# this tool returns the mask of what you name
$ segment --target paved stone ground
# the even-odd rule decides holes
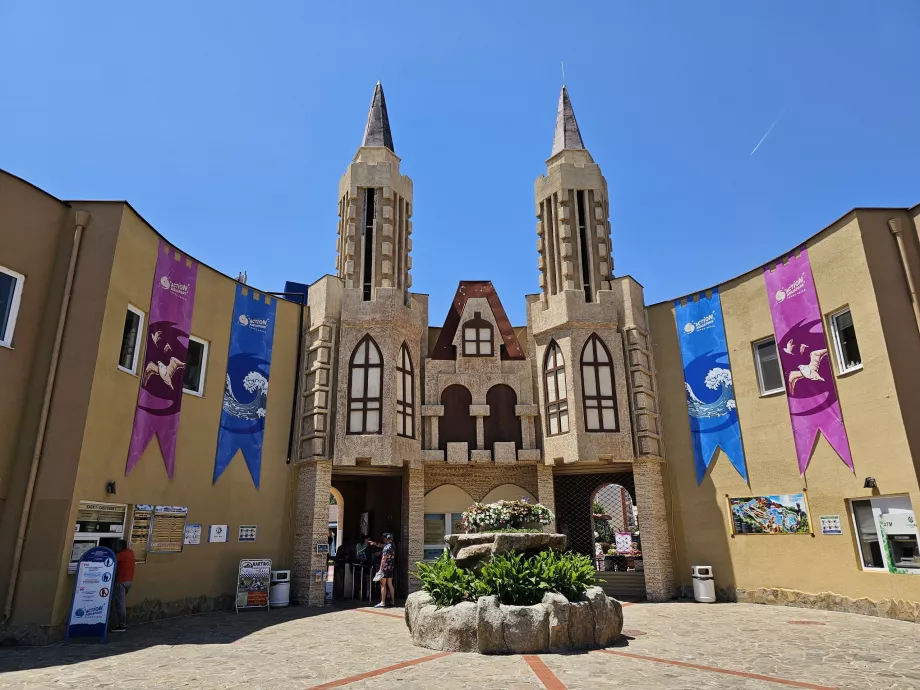
[[[109,644],[0,649],[0,688],[116,688],[187,688],[270,690],[347,687],[351,690],[371,688],[520,690],[544,688],[554,690],[617,687],[687,689],[730,688],[748,690],[787,687],[885,689],[920,689],[920,625],[841,613],[745,604],[642,603],[624,608],[627,640],[607,651],[562,655],[487,657],[475,654],[442,654],[412,646],[399,608],[373,614],[367,609],[327,609],[319,612],[295,608],[268,612],[218,613],[151,623],[112,637]]]

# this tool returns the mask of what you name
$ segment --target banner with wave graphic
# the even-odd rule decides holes
[[[183,386],[197,279],[198,263],[180,253],[161,240],[159,246],[146,337],[141,381],[125,473],[127,476],[140,459],[153,437],[157,437],[169,479],[173,479],[179,418],[183,394]]]
[[[213,478],[214,484],[236,455],[241,450],[255,487],[259,489],[262,451],[268,395],[268,386],[271,362],[277,299],[254,291],[244,285],[237,285],[231,328],[228,364]]]
[[[854,468],[837,392],[810,262],[807,251],[803,246],[799,252],[788,257],[787,261],[769,265],[764,268],[766,287],[787,396],[800,474],[804,475],[815,445],[818,432],[822,432],[831,446],[850,469]]]
[[[675,301],[675,312],[682,360],[695,466],[698,484],[702,481],[717,447],[721,449],[741,476],[747,481],[747,473],[726,342],[719,292],[715,288],[709,297],[704,293],[687,297],[685,304],[680,300]]]

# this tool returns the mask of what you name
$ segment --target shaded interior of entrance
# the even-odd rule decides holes
[[[376,572],[381,549],[372,547],[368,550],[366,559],[359,558],[358,547],[361,535],[365,534],[374,542],[383,543],[383,534],[387,532],[393,534],[396,556],[396,597],[405,597],[407,590],[407,570],[404,560],[402,501],[403,477],[375,475],[367,476],[333,474],[332,478],[333,497],[336,503],[336,511],[330,511],[330,539],[334,547],[330,548],[330,581],[327,585],[327,596],[335,600],[349,600],[360,595],[362,581],[364,595],[372,589],[372,599],[379,600],[379,586],[367,584],[366,578]],[[354,567],[366,564],[364,568]]]

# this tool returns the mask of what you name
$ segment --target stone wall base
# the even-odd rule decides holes
[[[920,601],[913,602],[900,599],[883,599],[875,600],[867,598],[855,599],[830,592],[812,593],[780,588],[761,588],[751,589],[728,587],[716,587],[717,601],[740,603],[747,603],[782,606],[851,613],[911,622],[920,623]],[[679,589],[682,598],[693,598],[693,587],[684,585]]]

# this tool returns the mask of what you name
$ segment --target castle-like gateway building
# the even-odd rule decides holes
[[[565,87],[560,95],[551,153],[534,187],[539,292],[526,296],[527,324],[512,326],[490,281],[462,281],[446,314],[429,314],[427,296],[412,292],[413,182],[400,169],[382,87],[377,83],[362,142],[339,184],[336,271],[306,286],[290,282],[282,293],[268,293],[219,273],[170,244],[126,202],[62,201],[0,170],[0,381],[0,593],[5,593],[2,636],[42,642],[61,637],[71,597],[74,565],[85,550],[123,537],[132,543],[138,564],[130,600],[132,621],[232,606],[239,560],[270,557],[273,569],[291,569],[293,600],[316,607],[359,590],[329,559],[346,556],[362,534],[394,533],[398,548],[397,589],[401,596],[415,589],[414,563],[435,558],[471,503],[526,498],[551,508],[570,548],[591,557],[609,594],[660,601],[688,592],[691,565],[713,566],[719,598],[851,610],[920,622],[920,559],[914,510],[920,499],[920,207],[852,210],[775,261],[694,295],[647,307],[638,281],[614,273],[607,181],[586,146]]]

